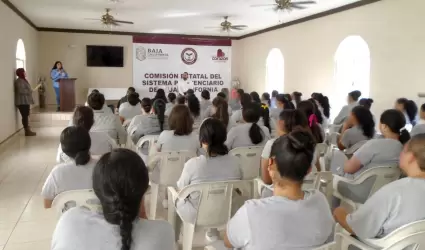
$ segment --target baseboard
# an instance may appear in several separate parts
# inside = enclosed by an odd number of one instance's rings
[[[19,136],[19,132],[24,129],[22,128],[19,129],[15,132],[6,138],[2,141],[0,143],[0,152],[4,152],[4,149],[9,147],[9,143],[12,143],[14,138],[18,136]]]

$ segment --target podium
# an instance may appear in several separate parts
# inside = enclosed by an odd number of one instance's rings
[[[65,79],[60,79],[59,81],[60,95],[60,111],[65,112],[73,112],[73,111],[75,107],[76,100],[75,95],[75,84],[76,78],[67,78]]]

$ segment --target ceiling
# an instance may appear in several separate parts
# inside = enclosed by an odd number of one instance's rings
[[[311,5],[305,10],[295,10],[278,14],[266,7],[251,7],[251,5],[264,4],[273,4],[276,0],[114,0],[120,2],[116,3],[110,0],[8,0],[39,28],[51,28],[97,30],[104,30],[100,22],[83,19],[88,18],[100,18],[106,8],[113,8],[112,13],[116,19],[133,21],[135,25],[124,25],[113,29],[113,31],[151,33],[225,36],[229,34],[211,29],[205,29],[205,27],[218,26],[222,20],[222,16],[229,15],[229,21],[236,25],[248,25],[248,29],[241,31],[232,32],[228,35],[237,37],[286,22],[292,21],[356,2],[361,0],[316,0],[317,4]],[[292,0],[297,2],[302,0]]]

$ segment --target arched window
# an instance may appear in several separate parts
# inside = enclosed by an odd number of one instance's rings
[[[339,111],[346,103],[346,97],[348,93],[354,90],[360,90],[363,98],[369,97],[370,87],[370,51],[367,43],[361,36],[349,36],[342,41],[337,49],[335,56],[335,68],[334,77],[336,85],[337,95],[333,98],[333,109],[332,116],[335,117]]]
[[[16,68],[26,68],[26,54],[24,44],[22,40],[23,39],[19,39],[17,43],[16,56]]]
[[[274,90],[276,90],[280,93],[283,93],[284,89],[284,59],[282,54],[280,50],[276,48],[273,48],[269,53],[267,58],[266,61],[266,91],[270,93]]]

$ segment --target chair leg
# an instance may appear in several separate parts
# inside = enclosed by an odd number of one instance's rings
[[[151,183],[151,189],[150,206],[150,218],[151,220],[155,220],[156,216],[157,204],[159,188],[159,185],[154,183]]]
[[[192,248],[193,241],[195,230],[195,225],[193,224],[187,223],[183,223],[183,243],[182,250],[191,250]]]
[[[175,201],[176,197],[173,197],[173,195],[170,191],[166,191],[168,192],[168,222],[171,224],[175,231],[177,230],[176,227],[176,217],[177,215],[175,205]],[[178,240],[177,238],[176,241]]]

